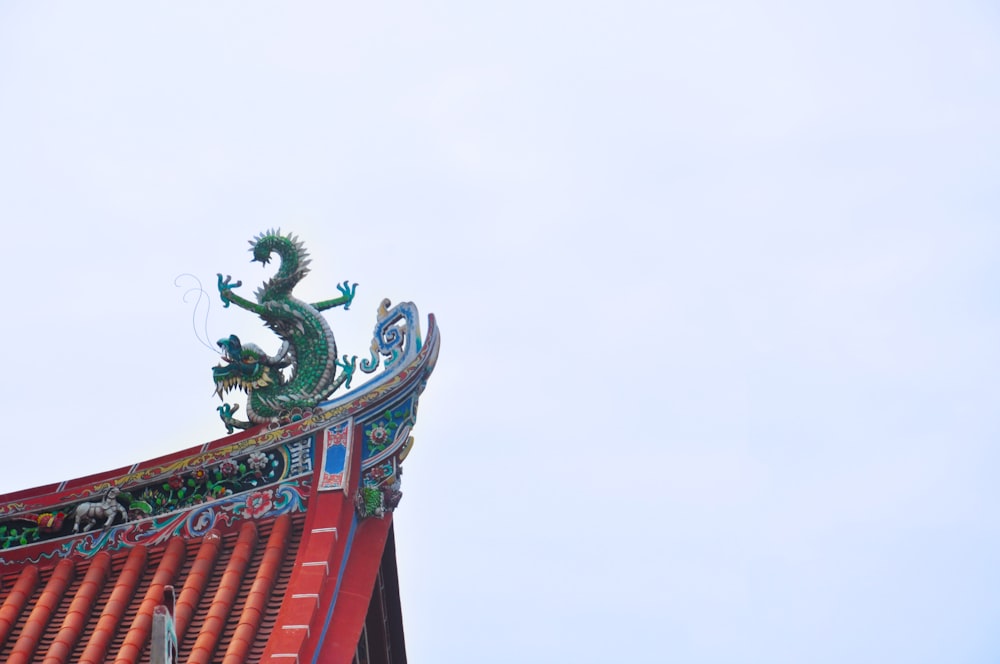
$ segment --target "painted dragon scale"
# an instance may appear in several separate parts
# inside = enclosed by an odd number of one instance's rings
[[[236,428],[245,429],[261,423],[283,424],[305,416],[343,384],[349,384],[355,369],[356,358],[338,360],[336,343],[330,326],[320,312],[340,306],[347,310],[353,300],[357,284],[338,283],[339,297],[311,304],[296,298],[292,293],[293,289],[308,272],[309,258],[303,244],[292,234],[282,235],[280,230],[272,230],[255,237],[250,243],[254,261],[266,265],[274,254],[280,258],[280,266],[276,274],[255,292],[256,303],[238,295],[233,290],[243,285],[241,281],[232,282],[232,276],[218,274],[218,290],[225,307],[233,304],[258,315],[284,342],[274,356],[269,355],[255,344],[242,342],[235,334],[217,342],[223,352],[223,363],[212,368],[217,395],[222,399],[233,388],[247,393],[247,422],[233,418],[239,406],[225,403],[217,409],[230,434]],[[289,376],[283,372],[288,367]]]

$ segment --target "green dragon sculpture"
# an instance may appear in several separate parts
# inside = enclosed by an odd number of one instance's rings
[[[284,423],[304,416],[346,382],[348,387],[355,368],[356,357],[338,361],[336,344],[330,327],[320,312],[339,306],[349,309],[357,286],[346,281],[337,286],[341,297],[311,304],[292,296],[292,290],[308,272],[308,253],[296,237],[271,230],[250,240],[253,261],[266,265],[275,253],[280,259],[279,271],[255,293],[257,303],[235,294],[232,289],[242,286],[242,281],[232,282],[232,276],[218,274],[218,289],[225,308],[232,303],[259,316],[284,341],[275,356],[270,356],[254,343],[244,343],[235,335],[218,341],[225,363],[213,367],[213,377],[220,400],[230,389],[240,389],[247,393],[247,421],[236,420],[233,416],[240,406],[225,403],[217,409],[229,432],[263,423]],[[290,375],[286,376],[282,370],[289,367]]]

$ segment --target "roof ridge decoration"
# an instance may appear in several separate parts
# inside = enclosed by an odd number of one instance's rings
[[[292,295],[293,288],[308,272],[309,258],[303,244],[292,234],[282,235],[279,229],[260,234],[250,241],[253,261],[268,264],[274,254],[281,260],[278,272],[255,292],[256,303],[233,292],[243,283],[218,273],[218,289],[225,308],[232,303],[259,316],[283,341],[275,356],[270,356],[255,344],[241,342],[238,336],[232,335],[217,342],[223,350],[223,363],[213,368],[213,377],[220,400],[231,389],[238,388],[247,393],[247,421],[233,417],[240,405],[224,404],[217,409],[229,433],[236,428],[246,429],[258,424],[278,426],[307,417],[318,404],[343,385],[348,388],[356,366],[357,357],[338,359],[336,343],[331,328],[320,312],[340,306],[349,309],[358,285],[345,281],[337,285],[340,297],[310,304]],[[290,375],[286,377],[283,370],[290,368]]]
[[[138,544],[158,544],[174,536],[199,537],[215,527],[234,525],[238,520],[271,518],[287,512],[302,512],[310,494],[310,476],[313,469],[310,455],[311,437],[301,437],[294,440],[227,456],[219,461],[129,487],[124,483],[113,485],[102,494],[100,501],[58,503],[46,506],[43,513],[29,513],[0,518],[0,550],[53,541],[52,551],[32,561],[36,563],[47,557],[75,555],[88,558],[101,550],[113,551]],[[0,568],[10,561],[0,555]]]

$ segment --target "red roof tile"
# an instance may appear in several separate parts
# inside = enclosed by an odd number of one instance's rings
[[[276,521],[252,586],[246,599],[240,619],[223,659],[223,664],[237,664],[247,661],[247,656],[254,643],[257,632],[266,612],[269,599],[277,578],[285,552],[290,525],[290,519],[285,514]]]
[[[44,590],[35,605],[10,655],[7,660],[8,664],[25,664],[31,661],[35,650],[53,612],[74,575],[74,564],[68,560],[63,560],[57,565]]]
[[[179,641],[183,642],[188,627],[210,580],[219,551],[221,543],[221,538],[217,532],[210,532],[201,541],[196,558],[186,578],[182,589],[176,601],[175,616],[175,631]]]
[[[33,566],[28,566],[22,570],[0,609],[0,642],[6,641],[17,621],[24,607],[33,593],[39,579],[39,571]],[[5,579],[4,586],[11,582]]]
[[[97,597],[105,583],[111,568],[111,556],[105,552],[100,552],[91,559],[87,571],[72,600],[65,617],[46,654],[42,664],[65,664],[81,633]]]

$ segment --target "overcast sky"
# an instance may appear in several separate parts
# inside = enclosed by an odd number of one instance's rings
[[[505,2],[498,3],[28,2],[0,4],[0,218],[3,222],[2,413],[7,452],[0,490],[14,490],[121,466],[221,437],[209,371],[218,356],[198,343],[177,275],[195,274],[211,293],[217,271],[242,279],[248,294],[271,273],[248,260],[247,239],[274,225],[298,233],[313,254],[313,271],[298,291],[309,300],[330,298],[345,278],[360,283],[354,307],[327,313],[342,352],[364,355],[380,298],[411,300],[438,317],[443,339],[440,361],[423,399],[396,520],[408,652],[411,662],[986,663],[1000,658],[1000,383],[1000,11],[990,2]],[[205,325],[211,341],[234,332],[273,351],[278,343],[250,313],[220,307],[215,297]]]

